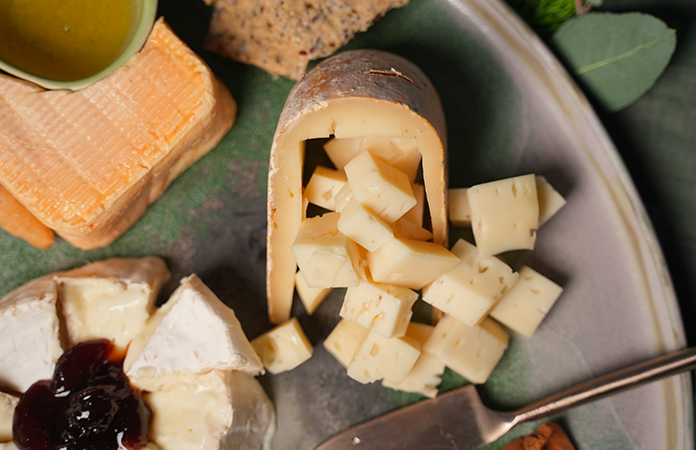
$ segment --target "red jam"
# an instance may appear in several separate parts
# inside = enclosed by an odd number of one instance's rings
[[[125,354],[105,339],[81,343],[64,353],[57,363],[52,380],[39,381],[30,387],[20,399],[14,414],[13,431],[15,445],[21,450],[97,450],[140,449],[146,445],[150,414],[138,391],[132,389],[122,369]]]

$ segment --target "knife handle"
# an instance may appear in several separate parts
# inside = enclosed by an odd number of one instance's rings
[[[654,381],[692,369],[696,367],[696,348],[687,348],[615,371],[564,390],[526,407],[514,412],[514,424],[535,420],[620,392]]]

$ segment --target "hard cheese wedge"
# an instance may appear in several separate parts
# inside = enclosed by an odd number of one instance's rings
[[[124,369],[132,384],[142,389],[155,390],[166,384],[189,379],[198,374],[214,369],[243,371],[256,375],[264,370],[261,361],[246,337],[232,309],[221,302],[215,295],[195,274],[182,280],[180,286],[166,303],[158,309],[130,344],[124,363]]]
[[[276,324],[287,320],[290,314],[296,266],[290,247],[297,234],[303,215],[302,177],[305,141],[314,138],[352,138],[367,137],[414,138],[422,157],[423,176],[435,243],[443,245],[447,242],[446,185],[445,175],[446,151],[444,114],[436,91],[423,72],[410,62],[392,54],[370,50],[361,50],[341,53],[322,62],[306,75],[291,92],[281,115],[271,150],[268,196],[267,294],[270,320]]]
[[[36,218],[77,247],[89,249],[108,245],[134,223],[178,175],[217,144],[232,125],[237,107],[227,89],[201,60],[161,20],[156,23],[144,48],[112,75],[80,91],[45,91],[35,85],[0,74],[0,173],[0,184]],[[8,209],[0,208],[0,217],[9,214]]]
[[[171,277],[164,260],[158,257],[145,258],[114,258],[93,263],[71,271],[61,273],[56,277],[59,299],[65,322],[65,327],[70,347],[90,339],[105,338],[111,340],[117,346],[126,347],[143,326],[155,309],[155,303],[160,289]]]

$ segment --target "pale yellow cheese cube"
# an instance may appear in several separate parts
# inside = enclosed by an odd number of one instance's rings
[[[377,282],[402,286],[417,290],[422,288],[433,280],[459,263],[459,259],[453,254],[443,247],[434,243],[396,238],[385,244],[375,251],[367,254],[368,265],[373,279]]]
[[[474,186],[467,191],[471,216],[472,229],[479,252],[483,256],[489,256],[512,250],[527,249],[534,249],[539,220],[539,207],[536,186],[536,180],[533,174],[500,180]]]
[[[411,181],[415,180],[420,165],[421,155],[414,138],[401,138],[367,137],[360,138],[332,139],[324,145],[324,149],[332,162],[338,169],[343,169],[347,163],[360,153],[366,150],[407,174]]]
[[[453,188],[448,190],[448,208],[449,220],[451,224],[457,227],[467,227],[471,225],[471,211],[469,206],[468,193],[467,195],[468,188]]]
[[[419,393],[425,396],[432,398],[436,397],[438,392],[437,388],[441,381],[441,377],[445,370],[446,366],[444,360],[438,356],[429,352],[423,346],[420,356],[406,378],[400,383],[393,383],[387,380],[382,381],[383,386],[393,389],[409,392]],[[422,324],[413,322],[409,324],[406,335],[417,340],[423,345],[426,343],[435,328],[431,325]]]
[[[417,340],[407,336],[389,339],[371,330],[348,367],[348,376],[364,384],[384,379],[394,383],[401,383],[412,369],[421,353],[421,344]]]
[[[301,271],[297,271],[295,279],[295,285],[297,293],[305,308],[306,312],[310,315],[315,311],[331,291],[331,288],[312,288],[308,286]]]
[[[289,320],[281,324],[252,340],[251,344],[257,352],[267,371],[273,374],[276,374],[291,370],[308,360],[313,355],[313,349],[312,345],[306,336],[297,319],[293,317]]]
[[[405,287],[366,282],[361,282],[358,286],[347,288],[340,314],[341,317],[355,322],[364,327],[372,329],[377,333],[388,338],[404,336],[412,315],[412,308],[418,297],[417,293]]]
[[[353,200],[353,194],[349,183],[345,183],[343,187],[336,193],[335,198],[335,212],[342,212],[343,208],[349,203],[352,198]]]
[[[19,398],[13,395],[6,393],[0,391],[0,442],[12,441],[12,431],[14,411],[19,400]]]
[[[343,207],[337,223],[337,227],[339,231],[352,240],[369,251],[374,251],[388,241],[394,238],[394,234],[390,225],[354,198]]]
[[[380,217],[389,223],[393,223],[417,204],[409,179],[403,172],[391,166],[382,160],[374,156],[369,152],[365,151],[359,154],[344,167],[354,198],[371,210]]]
[[[302,221],[296,238],[291,249],[309,287],[318,288],[344,287],[355,286],[359,283],[354,263],[357,257],[356,245],[338,230],[337,226],[340,213],[328,213],[321,216],[314,217]]]
[[[566,203],[565,199],[542,175],[537,175],[536,180],[537,192],[539,204],[539,227],[545,223],[561,209]]]
[[[321,166],[317,166],[314,171],[304,191],[304,196],[310,203],[332,211],[336,209],[334,196],[343,188],[347,181],[346,174],[340,171]]]
[[[350,320],[341,319],[324,341],[323,345],[328,352],[342,365],[347,368],[360,347],[367,337],[370,330]]]
[[[481,257],[475,246],[461,239],[452,247],[451,252],[459,258],[460,262],[453,268],[440,276],[423,289],[423,300],[467,325],[471,326],[480,322],[486,315],[491,308],[518,279],[518,274],[513,272],[511,268],[495,256]]]
[[[502,327],[490,318],[486,318],[477,326],[467,326],[448,314],[438,322],[432,334],[424,346],[425,351],[430,352],[442,358],[447,366],[474,384],[481,384],[486,381],[508,347],[509,335]]]
[[[425,206],[425,190],[424,185],[418,183],[414,183],[411,185],[413,192],[414,196],[417,202],[416,205],[406,212],[402,218],[402,219],[406,219],[416,224],[421,226],[423,225]]]
[[[563,291],[561,287],[544,276],[527,266],[520,268],[519,279],[490,311],[490,316],[522,336],[531,337],[552,307]]]
[[[430,231],[415,223],[408,219],[404,216],[392,224],[392,228],[394,237],[422,241],[426,241],[431,240],[433,236]]]

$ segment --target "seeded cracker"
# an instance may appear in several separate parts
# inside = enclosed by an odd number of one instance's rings
[[[214,10],[205,46],[209,50],[237,61],[255,65],[274,75],[282,75],[298,81],[305,72],[309,61],[330,55],[347,42],[358,32],[365,31],[390,9],[406,5],[409,0],[222,0],[204,0],[208,3],[213,3]]]

